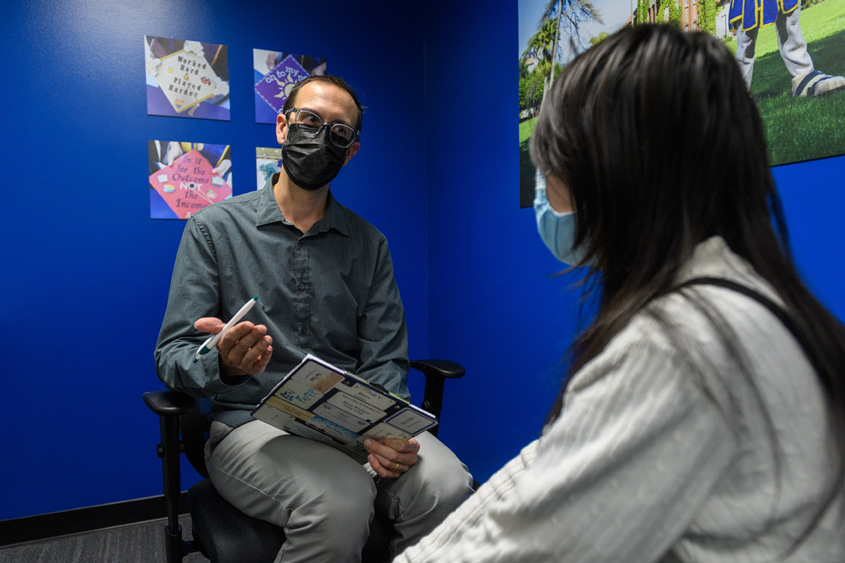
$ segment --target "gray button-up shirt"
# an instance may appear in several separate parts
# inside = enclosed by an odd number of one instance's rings
[[[217,420],[233,426],[250,421],[249,412],[289,370],[296,366],[306,353],[311,353],[336,366],[355,373],[407,399],[408,348],[404,312],[394,275],[386,238],[378,230],[329,195],[326,214],[305,235],[285,219],[273,195],[272,180],[263,189],[220,202],[199,211],[188,220],[176,258],[167,307],[155,352],[157,373],[166,386],[200,397],[212,397]],[[255,296],[260,299],[243,320],[266,325],[273,342],[273,355],[264,373],[232,383],[221,378],[217,352],[213,350],[192,364],[197,349],[209,335],[193,328],[195,319],[214,316],[227,322],[247,300]]]

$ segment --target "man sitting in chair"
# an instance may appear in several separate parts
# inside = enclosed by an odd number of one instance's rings
[[[288,434],[250,417],[250,411],[307,352],[361,376],[406,399],[409,364],[404,314],[385,237],[374,227],[335,200],[328,185],[359,149],[362,108],[354,91],[339,77],[313,75],[294,86],[277,121],[276,133],[283,152],[283,169],[260,190],[211,205],[188,219],[175,262],[167,308],[155,353],[158,375],[167,387],[211,399],[215,411],[205,457],[210,477],[219,494],[246,514],[282,526],[287,537],[276,562],[359,562],[375,509],[393,518],[397,534],[390,549],[396,554],[420,539],[471,494],[472,478],[456,456],[428,432],[410,440],[368,441],[369,463],[363,466],[330,446]],[[195,352],[209,334],[219,332],[246,300],[259,295],[258,306],[223,336],[216,348],[194,362]]]

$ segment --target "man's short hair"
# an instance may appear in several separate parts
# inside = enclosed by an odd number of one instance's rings
[[[358,119],[355,128],[360,131],[362,128],[362,120],[363,108],[354,89],[341,77],[332,75],[316,75],[305,78],[294,85],[289,94],[282,109],[282,113],[285,114],[291,109],[295,107],[295,99],[302,87],[311,82],[319,82],[336,86],[350,94],[358,110]]]

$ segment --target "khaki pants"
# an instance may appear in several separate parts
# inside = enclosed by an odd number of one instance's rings
[[[284,527],[287,539],[276,559],[277,563],[303,562],[314,563],[358,562],[369,532],[369,524],[376,510],[386,513],[395,523],[397,536],[390,548],[394,555],[415,543],[435,527],[471,494],[472,478],[466,468],[448,448],[427,432],[416,438],[420,443],[419,462],[398,479],[383,479],[375,477],[349,456],[321,443],[287,434],[261,421],[252,421],[235,429],[217,422],[213,423],[206,451],[206,460],[211,480],[221,496],[246,514]]]

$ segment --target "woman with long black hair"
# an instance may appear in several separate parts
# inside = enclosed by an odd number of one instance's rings
[[[598,314],[570,348],[568,376],[540,439],[526,447],[434,532],[399,557],[402,562],[444,561],[489,562],[557,561],[574,562],[845,562],[843,466],[845,443],[845,328],[807,291],[789,254],[785,223],[769,166],[761,121],[732,56],[719,41],[703,33],[685,33],[668,26],[635,26],[614,34],[567,65],[546,96],[531,142],[531,156],[548,185],[539,184],[535,206],[540,234],[555,256],[590,268],[586,288],[598,296]]]

